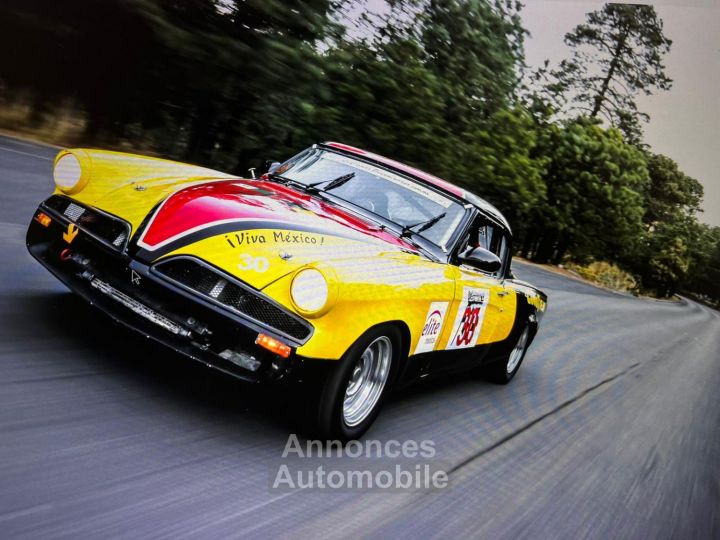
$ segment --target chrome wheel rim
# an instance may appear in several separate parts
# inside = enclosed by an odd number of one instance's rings
[[[506,370],[508,374],[511,374],[516,368],[523,356],[524,350],[525,350],[529,334],[529,329],[530,328],[526,327],[518,340],[517,344],[512,351],[508,360]]]
[[[347,385],[343,405],[343,418],[346,425],[350,427],[356,426],[366,419],[373,410],[378,402],[388,378],[392,359],[392,344],[389,338],[382,336],[372,342],[360,356],[357,360]]]

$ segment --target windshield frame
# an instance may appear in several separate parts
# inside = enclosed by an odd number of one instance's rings
[[[447,261],[474,208],[472,204],[457,195],[443,190],[431,184],[411,175],[388,166],[372,159],[333,147],[315,144],[284,161],[278,169],[282,170],[283,166],[300,158],[311,151],[320,151],[334,154],[381,169],[404,180],[410,181],[425,190],[431,191],[455,204],[461,206],[463,210],[452,231],[447,235],[444,245],[437,244],[414,230],[409,238],[405,237],[418,247],[431,253],[436,259]],[[384,228],[390,230],[399,236],[403,234],[404,226],[380,214],[374,212],[336,194],[332,191],[325,191],[319,188],[318,193],[313,193],[341,206],[349,207],[352,211],[380,224]],[[282,175],[293,184],[303,189],[305,184],[285,175],[284,169]],[[388,183],[392,181],[385,179]]]

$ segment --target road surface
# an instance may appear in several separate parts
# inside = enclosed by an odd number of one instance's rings
[[[240,384],[166,351],[117,326],[71,295],[27,254],[24,244],[25,227],[37,203],[50,193],[53,148],[0,137],[0,251],[3,256],[0,285],[0,529],[4,538],[164,537],[173,538],[390,536],[396,538],[720,538],[720,315],[689,300],[671,304],[616,295],[527,265],[516,265],[517,274],[547,290],[550,310],[516,380],[502,388],[467,376],[417,386],[394,397],[366,437],[382,441],[433,441],[436,452],[431,464],[449,472],[449,487],[435,490],[296,490],[271,488],[293,425],[287,419],[293,397]],[[327,458],[316,462],[327,468],[394,469],[398,458]]]

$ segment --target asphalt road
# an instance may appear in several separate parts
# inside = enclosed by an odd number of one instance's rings
[[[549,292],[549,309],[538,337],[515,380],[505,388],[464,376],[422,385],[394,397],[368,435],[371,440],[433,440],[436,453],[431,465],[450,472],[448,488],[431,490],[293,490],[272,488],[292,424],[287,421],[294,397],[234,382],[162,349],[114,325],[70,294],[26,254],[24,232],[36,204],[50,192],[53,149],[0,137],[0,250],[3,260],[0,277],[0,526],[3,538],[166,537],[346,537],[350,536],[524,538],[720,538],[720,315],[693,302],[665,303],[619,296],[525,265],[516,265],[516,273]],[[385,470],[416,461],[386,458],[326,458],[310,462],[326,468]]]

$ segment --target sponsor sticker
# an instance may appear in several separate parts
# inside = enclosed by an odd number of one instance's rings
[[[477,343],[481,330],[485,313],[489,299],[490,290],[484,289],[480,289],[464,287],[463,292],[463,297],[458,310],[449,341],[446,348],[449,349],[458,349],[472,347]]]
[[[431,302],[423,327],[422,332],[414,353],[415,354],[430,352],[434,350],[442,328],[448,305],[448,302]]]

